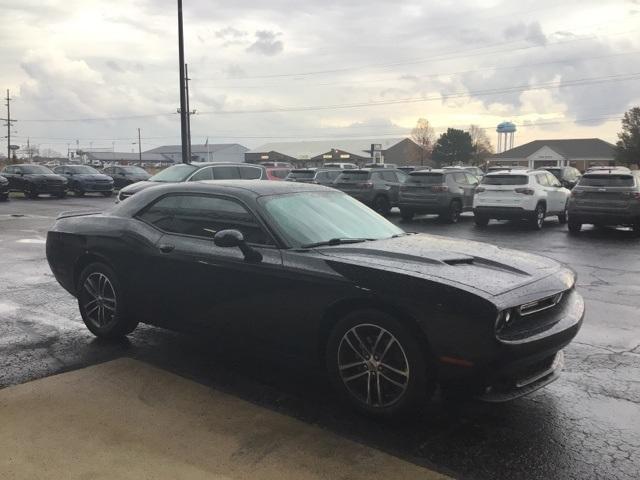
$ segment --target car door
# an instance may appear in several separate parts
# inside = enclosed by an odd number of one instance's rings
[[[570,192],[567,188],[563,187],[562,185],[554,175],[548,172],[546,174],[548,180],[549,186],[548,195],[552,200],[552,207],[547,207],[554,212],[564,212]]]
[[[158,301],[164,303],[170,326],[178,329],[218,334],[223,332],[230,333],[239,338],[245,335],[246,339],[264,336],[263,325],[273,325],[279,315],[277,305],[279,301],[277,293],[282,290],[282,261],[280,251],[255,215],[244,205],[235,199],[214,195],[190,194],[179,196],[179,205],[175,207],[173,215],[162,227],[164,234],[158,243],[159,258],[157,268],[160,287],[158,291]],[[225,229],[236,229],[242,232],[248,244],[262,255],[261,262],[248,262],[238,248],[225,248],[216,246],[212,240],[216,232]],[[169,200],[176,195],[168,195],[165,201]]]
[[[467,181],[463,187],[465,192],[464,194],[465,198],[464,204],[465,208],[471,209],[473,206],[473,198],[477,187],[479,183],[479,179],[471,173],[465,172],[465,176]]]

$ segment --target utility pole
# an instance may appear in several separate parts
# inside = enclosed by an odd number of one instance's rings
[[[189,83],[190,79],[188,75],[188,64],[185,63],[185,91],[186,97],[187,119],[187,132],[188,146],[189,158],[191,158],[191,145],[192,147],[191,139],[190,118],[192,114],[190,109],[189,88]]]
[[[142,166],[142,162],[141,147],[141,130],[138,126],[138,138],[139,154],[139,158],[140,166]]]
[[[181,127],[182,159],[183,163],[190,163],[190,154],[188,146],[188,112],[186,104],[185,70],[184,53],[183,17],[182,8],[182,0],[177,0],[178,8],[178,27],[179,53],[180,87],[180,105]]]
[[[11,160],[11,130],[13,123],[17,121],[11,119],[10,106],[11,99],[10,96],[10,91],[11,90],[7,89],[6,94],[6,98],[7,118],[0,119],[6,122],[5,126],[7,127],[7,158]]]
[[[28,137],[27,144],[27,152],[30,163],[32,159],[32,157],[30,143],[30,137]]]

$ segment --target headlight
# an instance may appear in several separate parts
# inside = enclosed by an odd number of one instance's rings
[[[496,332],[502,331],[505,327],[509,325],[514,315],[513,309],[508,309],[501,311],[498,315],[496,319],[495,328]]]

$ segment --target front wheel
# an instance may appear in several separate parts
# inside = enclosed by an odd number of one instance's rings
[[[530,220],[531,227],[535,230],[541,230],[543,226],[546,212],[545,206],[542,204],[538,204]]]
[[[344,399],[361,412],[377,417],[387,417],[412,413],[424,406],[433,392],[434,376],[421,341],[409,329],[395,318],[383,312],[375,310],[361,310],[348,315],[337,323],[330,335],[326,351],[326,362],[329,375],[334,386]]]
[[[80,276],[77,295],[80,312],[84,323],[91,332],[98,337],[108,339],[120,338],[133,331],[137,327],[137,322],[128,317],[126,311],[124,293],[115,273],[111,268],[102,263],[93,263],[84,268]]]
[[[567,223],[568,219],[568,212],[566,206],[564,210],[560,215],[559,213],[558,217],[559,223],[563,225]]]

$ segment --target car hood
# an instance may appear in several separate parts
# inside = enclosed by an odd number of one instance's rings
[[[64,176],[56,174],[25,174],[24,177],[25,178],[36,181],[53,180],[61,181],[65,183],[67,182],[67,180]]]
[[[71,177],[74,179],[87,181],[100,180],[107,180],[112,181],[112,178],[107,175],[101,174],[76,174]]]
[[[552,259],[515,250],[504,249],[488,244],[477,242],[423,234],[415,234],[389,239],[318,249],[323,255],[354,264],[368,264],[372,267],[400,271],[420,277],[438,279],[476,289],[492,295],[500,295],[546,277],[563,269],[562,265]],[[574,276],[566,281],[568,289]]]
[[[121,192],[131,195],[150,187],[164,184],[165,182],[140,181],[139,181],[129,185],[121,189]]]

